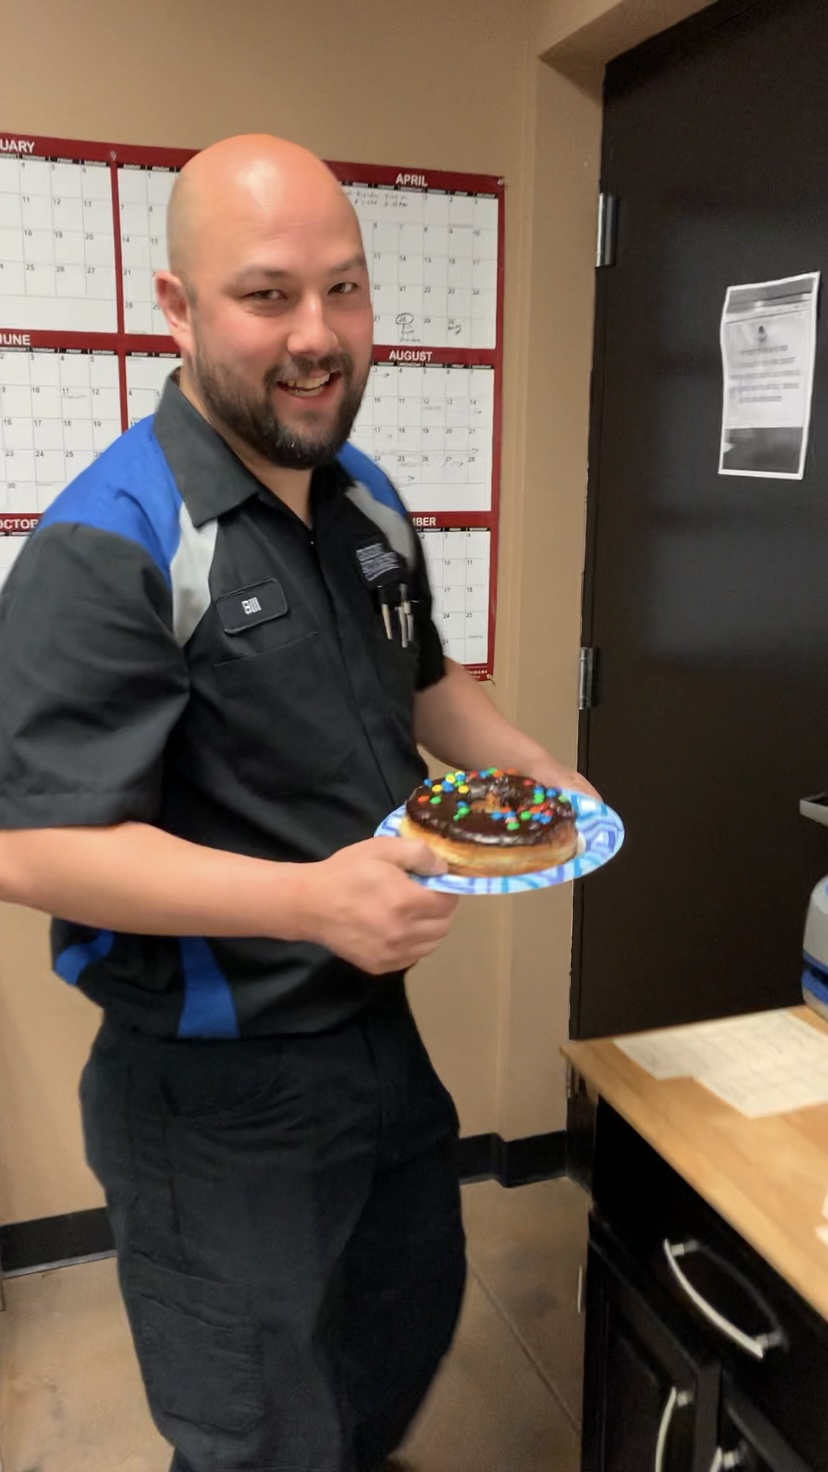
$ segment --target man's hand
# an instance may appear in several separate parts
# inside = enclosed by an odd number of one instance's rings
[[[513,770],[532,777],[547,787],[564,788],[599,798],[599,794],[581,775],[561,765],[536,742],[520,731],[497,710],[483,687],[460,665],[446,658],[446,672],[442,679],[418,693],[415,699],[415,733],[418,744],[450,769],[469,771],[494,767]]]
[[[424,875],[445,873],[445,866],[424,843],[394,838],[379,838],[349,846],[324,861],[304,867],[300,901],[303,913],[299,938],[316,941],[369,974],[379,975],[405,970],[435,950],[450,928],[457,902],[455,897],[427,890],[408,877],[412,872]]]
[[[596,789],[578,772],[564,767],[548,755],[541,760],[535,760],[528,774],[547,787],[554,787],[577,792],[602,800]]]

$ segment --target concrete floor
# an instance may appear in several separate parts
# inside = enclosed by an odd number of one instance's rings
[[[568,1179],[506,1191],[493,1181],[466,1186],[463,1193],[471,1269],[469,1290],[457,1340],[404,1451],[409,1472],[577,1472],[583,1322],[576,1307],[578,1271],[585,1257],[587,1199]],[[167,1472],[171,1455],[149,1420],[117,1286],[112,1259],[9,1280],[6,1285],[7,1312],[0,1315],[0,1472]]]

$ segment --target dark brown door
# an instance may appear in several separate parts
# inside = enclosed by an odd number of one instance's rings
[[[607,78],[602,187],[619,200],[615,264],[598,272],[584,642],[597,650],[596,705],[583,721],[581,759],[590,778],[625,819],[628,843],[616,862],[577,887],[572,1031],[576,1037],[649,1027],[797,1001],[802,932],[809,891],[828,866],[828,831],[798,816],[799,798],[828,787],[828,339],[824,299],[819,321],[811,440],[803,482],[718,476],[722,392],[719,326],[727,286],[828,269],[828,4],[823,0],[727,0],[612,65]]]

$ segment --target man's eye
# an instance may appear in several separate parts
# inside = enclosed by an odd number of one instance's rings
[[[275,301],[283,298],[283,293],[274,288],[255,291],[247,294],[247,299],[263,301]]]
[[[338,284],[332,288],[332,293],[347,295],[351,294],[358,290],[358,286],[356,282],[347,281]]]

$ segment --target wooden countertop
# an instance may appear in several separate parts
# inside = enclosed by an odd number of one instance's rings
[[[631,1060],[609,1039],[569,1043],[563,1051],[575,1069],[721,1216],[727,1220],[812,1307],[828,1320],[828,1247],[815,1233],[818,1226],[828,1227],[823,1211],[828,1193],[828,1104],[761,1119],[747,1119],[690,1078],[657,1081]],[[792,1008],[792,1012],[828,1034],[828,1028],[809,1008]]]

